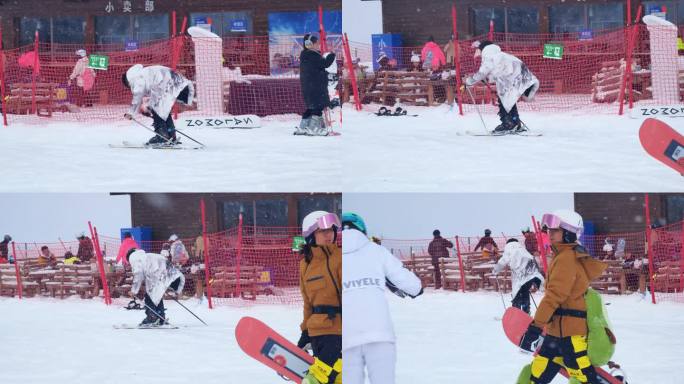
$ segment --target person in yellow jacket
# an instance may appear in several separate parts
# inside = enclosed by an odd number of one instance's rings
[[[298,346],[305,349],[312,348],[315,360],[301,384],[342,384],[342,304],[341,294],[342,260],[341,250],[336,244],[338,233],[341,228],[338,216],[324,211],[314,211],[303,219],[302,234],[306,242],[303,248],[304,257],[300,264],[300,288],[304,303],[303,320],[300,327],[302,332]]]
[[[519,344],[522,349],[539,351],[531,363],[528,380],[524,369],[517,383],[550,383],[556,375],[561,367],[565,367],[570,377],[570,383],[598,383],[597,374],[587,355],[587,327],[585,295],[591,281],[602,274],[608,265],[592,258],[584,248],[577,241],[583,230],[583,222],[580,215],[571,210],[559,210],[551,214],[544,214],[542,221],[548,228],[554,256],[548,268],[545,286],[545,294],[538,307],[533,320]],[[545,337],[540,336],[545,326],[547,333]]]

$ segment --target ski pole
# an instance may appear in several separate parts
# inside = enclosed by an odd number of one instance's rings
[[[203,323],[203,324],[208,326],[209,325],[205,322],[195,314],[189,309],[181,303],[180,302],[177,298],[173,298],[173,300],[186,310],[196,318]]]
[[[206,147],[206,145],[194,139],[188,135],[177,129],[175,131],[179,133],[183,136],[189,139],[202,146],[202,147]]]
[[[472,101],[479,116],[482,123],[484,129],[486,133],[490,133],[489,132],[484,121],[483,117],[477,104],[475,100],[469,87],[466,86],[465,88],[467,91]]]
[[[504,311],[507,309],[506,306],[501,287],[498,277],[498,275],[495,275],[495,280],[497,284],[497,290],[499,291],[501,300],[504,307]]]
[[[535,311],[537,309],[537,305],[532,293],[530,293],[530,296],[535,307]]]
[[[135,122],[147,130],[150,131],[161,138],[168,144],[169,144],[173,145],[173,141],[172,143],[171,140],[163,136],[154,130],[150,128],[133,117],[131,117],[131,120]]]

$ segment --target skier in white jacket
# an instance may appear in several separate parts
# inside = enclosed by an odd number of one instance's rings
[[[148,145],[164,144],[169,139],[173,144],[177,142],[173,120],[171,113],[174,104],[177,100],[186,105],[191,105],[194,97],[194,87],[191,81],[167,67],[158,65],[145,67],[137,63],[122,75],[122,83],[133,92],[133,97],[130,108],[124,117],[132,121],[134,115],[138,112],[153,118],[153,125],[157,134],[148,141]],[[144,97],[149,97],[146,110],[140,111]]]
[[[152,253],[146,253],[144,250],[134,249],[129,250],[126,257],[131,266],[133,275],[133,283],[129,294],[132,299],[139,291],[143,282],[145,283],[145,292],[146,317],[139,326],[158,326],[166,323],[165,309],[163,302],[163,296],[169,288],[174,290],[172,294],[179,296],[183,290],[185,279],[181,272],[177,269],[163,255]]]
[[[420,280],[416,275],[404,268],[402,262],[396,258],[385,248],[367,239],[365,223],[358,215],[351,213],[342,213],[343,240],[343,308],[346,314],[346,319],[343,323],[343,340],[342,344],[345,384],[365,384],[364,365],[371,384],[393,384],[395,380],[396,349],[394,332],[385,291],[386,286],[399,297],[409,296],[414,298],[423,292]]]
[[[514,297],[512,301],[512,306],[519,308],[529,314],[530,312],[530,294],[531,290],[535,290],[542,286],[544,279],[534,258],[517,239],[512,238],[508,240],[504,248],[503,256],[498,261],[493,270],[495,274],[502,272],[506,266],[510,267],[512,282],[512,294]]]
[[[500,123],[492,133],[502,134],[525,131],[525,127],[520,120],[516,104],[519,98],[523,96],[525,100],[532,100],[540,85],[539,81],[519,58],[501,51],[501,47],[487,40],[479,42],[477,41],[472,45],[476,48],[474,57],[481,56],[481,64],[477,73],[465,79],[465,85],[470,87],[478,82],[486,80],[495,81],[498,98]]]

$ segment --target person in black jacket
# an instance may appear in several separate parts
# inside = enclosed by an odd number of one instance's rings
[[[307,109],[303,114],[301,122],[295,133],[301,135],[320,135],[324,136],[328,134],[326,126],[322,114],[324,109],[330,106],[330,99],[328,91],[328,74],[325,69],[335,63],[335,54],[331,52],[323,56],[320,51],[320,42],[317,36],[307,33],[304,37],[304,48],[300,55],[300,79],[303,98]]]

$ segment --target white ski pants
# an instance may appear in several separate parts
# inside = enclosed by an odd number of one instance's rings
[[[395,344],[390,342],[379,342],[377,343],[371,343],[348,349],[343,351],[343,357],[344,365],[343,372],[345,384],[363,384],[366,382],[365,377],[364,366],[367,372],[368,380],[371,384],[395,384],[396,349]]]

